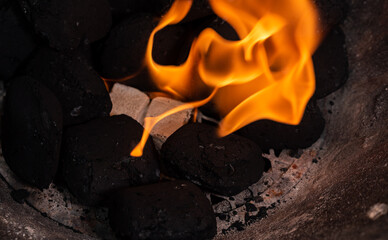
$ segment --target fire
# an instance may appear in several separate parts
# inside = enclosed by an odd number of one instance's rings
[[[256,120],[263,119],[269,119],[283,123],[295,125],[299,123],[303,115],[306,104],[313,94],[315,89],[315,76],[311,57],[319,42],[320,38],[317,21],[317,13],[312,3],[308,0],[208,0],[215,13],[229,23],[237,31],[240,41],[229,41],[220,36],[217,32],[210,28],[205,29],[192,44],[190,53],[185,63],[179,66],[171,66],[159,65],[153,60],[152,55],[155,34],[167,26],[179,23],[186,15],[190,9],[193,0],[176,0],[171,8],[161,20],[150,36],[145,57],[145,65],[148,69],[152,78],[159,88],[184,101],[192,100],[193,93],[202,95],[212,92],[209,96],[202,100],[190,102],[157,117],[145,119],[145,130],[141,141],[131,154],[133,156],[141,156],[143,147],[153,126],[161,119],[178,111],[203,105],[210,101],[214,102],[217,109],[223,117],[219,127],[219,137],[225,136]]]

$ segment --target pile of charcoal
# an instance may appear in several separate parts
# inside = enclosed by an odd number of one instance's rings
[[[315,101],[328,95],[341,87],[347,79],[347,60],[344,35],[339,25],[345,16],[346,5],[341,1],[315,1],[321,12],[322,30],[326,37],[313,56],[317,85],[315,94],[308,104],[300,125],[292,126],[265,120],[261,120],[250,124],[235,133],[223,138],[217,138],[215,121],[194,122],[192,111],[187,113],[184,120],[175,127],[159,134],[151,134],[141,157],[133,157],[129,155],[139,141],[143,132],[142,119],[146,113],[141,111],[137,117],[116,110],[113,91],[118,84],[106,84],[101,78],[118,79],[139,72],[144,57],[148,39],[159,18],[172,5],[172,0],[139,1],[135,0],[70,0],[66,1],[0,0],[0,79],[6,90],[2,121],[2,147],[5,160],[11,170],[26,183],[39,189],[47,189],[52,182],[68,189],[80,203],[88,206],[108,208],[110,225],[116,236],[128,239],[210,239],[217,233],[216,215],[205,192],[229,197],[238,194],[260,180],[264,171],[271,167],[261,153],[268,153],[272,148],[277,154],[284,149],[298,150],[309,147],[319,138],[326,124]],[[192,42],[204,28],[211,27],[228,40],[238,40],[238,36],[229,24],[215,15],[206,0],[195,0],[191,10],[181,23],[166,28],[156,34],[153,55],[156,62],[166,65],[180,65],[187,58]],[[134,78],[121,83],[140,90],[151,99],[142,103],[150,109],[159,98],[153,95],[156,89],[147,71],[143,70]],[[199,110],[217,120],[220,116],[208,105]]]

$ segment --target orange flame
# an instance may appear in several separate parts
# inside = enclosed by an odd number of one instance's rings
[[[218,131],[220,136],[225,136],[256,120],[263,119],[268,119],[288,124],[298,124],[302,118],[306,104],[313,94],[315,89],[315,76],[311,56],[321,39],[318,33],[317,14],[314,7],[309,0],[209,0],[211,7],[218,16],[224,19],[235,29],[241,40],[237,41],[230,41],[223,38],[211,28],[206,28],[192,44],[190,53],[185,63],[179,66],[166,66],[157,64],[152,57],[152,52],[155,34],[167,26],[179,23],[186,15],[192,6],[192,0],[176,0],[170,9],[150,35],[145,58],[145,64],[157,86],[162,90],[168,92],[178,98],[184,100],[190,99],[193,93],[205,93],[212,89],[212,94],[203,100],[185,104],[169,111],[153,119],[145,119],[145,130],[141,141],[131,154],[133,156],[141,156],[144,145],[153,126],[161,119],[176,112],[193,107],[198,107],[212,100],[223,117]]]

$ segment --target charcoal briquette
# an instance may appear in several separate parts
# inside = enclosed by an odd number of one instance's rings
[[[347,52],[345,46],[345,36],[342,30],[338,27],[332,30],[325,38],[319,47],[316,51],[313,56],[313,60],[315,72],[316,80],[316,89],[314,97],[318,99],[322,98],[328,95],[338,89],[346,82],[348,75],[348,65]]]
[[[216,220],[209,201],[197,186],[187,181],[172,181],[140,187],[123,189],[113,194],[110,199],[109,216],[111,226],[118,236],[124,239],[140,240],[141,239],[186,239],[190,240],[205,239],[211,239],[216,233]]]
[[[143,65],[147,45],[149,37],[157,22],[155,20],[151,15],[143,14],[137,14],[123,21],[115,27],[112,30],[103,47],[101,57],[100,55],[101,73],[103,77],[111,79],[127,77],[128,76],[138,72]]]
[[[103,81],[93,69],[90,64],[81,52],[77,51],[64,53],[60,53],[48,48],[41,48],[29,63],[26,71],[28,75],[32,76],[43,83],[56,94],[63,109],[64,125],[71,125],[81,123],[97,117],[108,116],[111,110],[112,106],[108,91],[106,89]]]
[[[156,62],[163,65],[180,65],[186,60],[194,39],[206,28],[211,28],[227,40],[238,40],[239,38],[235,31],[227,22],[213,15],[212,16],[193,23],[186,23],[168,26],[158,32],[155,36],[153,51],[153,57]]]
[[[0,78],[9,79],[13,76],[18,68],[30,55],[36,47],[36,41],[33,32],[25,19],[21,10],[14,2],[4,3],[6,2],[0,4]]]
[[[268,152],[270,148],[278,151],[285,149],[291,149],[306,148],[310,146],[320,137],[325,125],[325,121],[317,105],[312,101],[310,101],[306,108],[304,115],[300,123],[297,126],[284,124],[269,120],[259,120],[247,125],[236,132],[236,134],[243,136],[253,141],[260,146],[263,151]]]
[[[264,168],[264,161],[262,158],[260,148],[253,142],[248,139],[232,134],[222,138],[219,138],[216,133],[216,127],[204,124],[194,123],[196,124],[188,124],[182,127],[169,137],[162,147],[162,163],[165,168],[168,175],[178,178],[190,180],[198,184],[203,188],[209,191],[228,196],[234,195],[242,191],[260,179]]]
[[[327,33],[328,32],[334,27],[343,22],[346,17],[348,10],[348,5],[345,0],[315,0],[313,1],[317,9],[319,17],[320,26],[323,33]]]
[[[83,204],[96,205],[102,204],[105,196],[115,189],[126,187],[146,184],[158,181],[159,177],[158,156],[151,138],[148,140],[142,157],[131,157],[130,153],[140,140],[144,128],[135,120],[125,115],[118,115],[116,116],[100,118],[75,126],[67,128],[64,133],[64,139],[62,155],[63,167],[63,175],[69,189]]]
[[[180,53],[184,47],[188,50],[190,49],[190,44],[186,44],[188,31],[183,25],[171,25],[173,26],[168,26],[160,31],[155,35],[153,50],[152,55],[155,62],[162,65],[179,65],[183,63],[183,61],[178,61]]]
[[[107,34],[110,29],[112,20],[110,6],[108,0],[70,0],[64,1],[60,0],[44,1],[19,0],[21,6],[24,10],[27,17],[31,22],[35,29],[43,38],[47,40],[50,46],[59,50],[72,50],[77,48],[81,42],[90,43],[102,38]]]
[[[180,43],[180,53],[177,61],[177,65],[181,64],[185,62],[190,52],[193,41],[201,34],[201,32],[207,28],[211,28],[214,30],[225,39],[234,41],[239,39],[238,35],[230,24],[215,15],[209,15],[205,17],[192,22],[186,22],[180,25],[186,30],[184,41]]]
[[[126,17],[140,12],[145,13],[151,14],[159,17],[166,13],[171,6],[174,0],[140,0],[142,1],[136,0],[108,0],[110,4],[113,16],[116,21],[119,21]]]
[[[41,188],[47,188],[52,181],[57,171],[62,135],[62,114],[61,107],[55,95],[46,87],[40,82],[29,77],[21,77],[16,79],[12,79],[9,86],[5,100],[2,143],[4,157],[11,170],[21,179],[34,186]]]

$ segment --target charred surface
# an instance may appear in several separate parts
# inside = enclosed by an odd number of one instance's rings
[[[318,11],[321,28],[322,32],[324,33],[328,33],[331,29],[344,21],[348,13],[349,9],[349,7],[347,1],[343,0],[313,0]]]
[[[92,68],[81,52],[78,51],[66,53],[60,53],[48,48],[41,48],[28,65],[27,70],[27,74],[32,76],[46,85],[51,90],[55,93],[63,109],[64,125],[70,125],[80,123],[101,116],[107,116],[111,110],[111,102],[107,91],[102,80]]]
[[[60,0],[46,1],[18,0],[24,12],[33,25],[36,32],[40,34],[42,38],[46,39],[51,47],[60,50],[70,50],[75,49],[79,46],[81,42],[90,43],[102,38],[108,33],[111,25],[111,15],[108,0],[85,0],[81,1],[75,0],[62,1]]]
[[[340,88],[346,81],[348,77],[348,65],[347,52],[345,46],[345,36],[341,28],[336,27],[328,34],[314,54],[312,59],[313,59],[315,73],[316,79],[316,89],[314,97],[318,99],[322,98],[326,96]]]
[[[112,29],[111,33],[106,41],[100,58],[101,66],[102,76],[106,78],[122,78],[137,73],[143,65],[148,39],[153,29],[157,25],[154,19],[151,15],[143,14],[138,14],[125,20]]]
[[[139,158],[131,157],[130,153],[140,139],[143,129],[141,125],[130,117],[124,115],[120,115],[93,120],[84,124],[68,128],[64,133],[64,140],[62,156],[64,171],[63,170],[64,178],[70,190],[81,202],[91,205],[95,205],[100,204],[105,197],[115,189],[131,186],[141,185],[158,181],[159,180],[158,157],[151,138],[147,143],[143,156]]]
[[[216,233],[216,220],[209,201],[201,191],[193,184],[187,181],[174,181],[155,184],[142,187],[123,189],[112,195],[110,204],[109,213],[110,222],[116,233],[124,239],[190,239],[194,240],[199,239],[211,239]]]
[[[28,77],[21,77],[13,80],[8,90],[7,97],[5,103],[5,110],[3,126],[2,146],[5,159],[10,168],[22,179],[30,184],[39,188],[46,188],[52,181],[57,171],[62,134],[62,113],[60,105],[54,94],[40,82]]]
[[[252,123],[240,129],[236,134],[246,137],[258,144],[263,151],[268,152],[270,148],[279,152],[284,149],[291,149],[306,148],[310,146],[320,137],[325,125],[325,121],[319,109],[314,102],[311,101],[307,106],[304,115],[300,124],[296,126],[284,124],[268,120],[260,120]]]
[[[108,0],[110,4],[113,16],[116,21],[119,21],[125,18],[134,14],[138,14],[140,12],[147,13],[159,17],[163,15],[171,6],[174,0],[144,0],[140,1],[136,0]]]
[[[0,78],[7,79],[11,78],[15,73],[17,69],[21,66],[30,55],[36,47],[36,41],[33,32],[27,22],[24,18],[23,14],[14,1],[8,2],[4,1],[0,3]]]
[[[162,148],[162,162],[168,174],[174,177],[191,180],[209,191],[219,193],[225,195],[233,195],[239,193],[253,183],[258,181],[262,174],[264,166],[264,161],[261,156],[261,151],[258,146],[248,139],[232,134],[223,138],[218,138],[216,134],[216,127],[203,124],[187,124],[179,129],[167,139]]]

